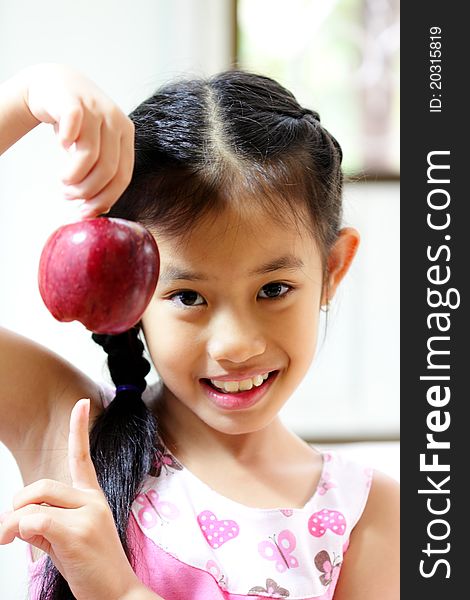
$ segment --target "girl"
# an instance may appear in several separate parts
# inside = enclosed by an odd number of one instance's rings
[[[333,453],[322,453],[303,442],[280,422],[278,413],[307,372],[315,352],[320,308],[327,306],[355,256],[360,237],[353,228],[341,228],[342,154],[336,139],[324,129],[316,112],[302,108],[288,91],[269,78],[237,71],[227,72],[211,79],[179,82],[161,89],[127,117],[84,76],[62,65],[40,65],[27,69],[2,85],[0,100],[0,151],[4,150],[40,122],[53,123],[59,142],[69,150],[69,166],[63,176],[67,198],[83,200],[83,218],[105,214],[143,222],[155,237],[161,254],[161,271],[156,293],[137,327],[119,336],[92,335],[105,350],[115,390],[98,384],[50,351],[5,330],[1,330],[1,438],[17,459],[26,487],[13,498],[13,510],[1,516],[0,544],[21,538],[32,546],[32,598],[205,600],[280,597],[308,600],[395,600],[398,596],[398,496],[396,482]],[[149,370],[140,335],[144,335],[160,381],[146,390],[145,377]]]

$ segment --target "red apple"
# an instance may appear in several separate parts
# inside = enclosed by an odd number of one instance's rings
[[[42,252],[39,265],[39,288],[42,298],[48,309],[57,320],[64,322],[78,320],[89,330],[96,333],[115,334],[128,330],[139,321],[156,288],[159,272],[159,252],[153,236],[140,224],[122,219],[102,217],[88,219],[59,227],[48,239]]]

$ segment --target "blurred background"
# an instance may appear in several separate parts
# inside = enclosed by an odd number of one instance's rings
[[[69,63],[85,72],[128,113],[163,83],[182,77],[205,76],[236,66],[269,75],[288,87],[304,106],[317,110],[325,127],[338,139],[344,151],[345,189],[345,224],[358,228],[362,242],[356,260],[331,306],[326,330],[320,333],[316,361],[282,415],[285,422],[307,441],[328,446],[338,445],[398,479],[399,399],[399,0],[159,0],[42,1],[0,0],[0,81],[7,78],[26,65],[46,61]],[[103,351],[91,341],[90,334],[78,323],[62,324],[55,321],[44,306],[37,290],[37,270],[40,252],[48,236],[59,226],[76,219],[76,210],[62,200],[57,173],[58,154],[51,126],[40,125],[0,158],[0,323],[53,349],[96,379],[108,381]],[[18,541],[0,549],[0,599],[26,599],[25,544]],[[5,447],[0,444],[0,512],[10,507],[12,495],[23,486],[15,462]]]

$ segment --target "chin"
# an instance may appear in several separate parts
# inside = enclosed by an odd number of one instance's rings
[[[204,419],[206,425],[219,432],[222,434],[234,436],[241,435],[249,435],[263,430],[269,426],[275,419],[276,415],[270,417],[250,414],[246,414],[236,413],[238,414],[220,415],[216,418]]]

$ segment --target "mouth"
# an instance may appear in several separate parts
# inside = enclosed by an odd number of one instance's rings
[[[280,371],[276,370],[269,373],[267,377],[260,386],[254,386],[249,390],[242,390],[234,392],[228,392],[217,387],[207,378],[200,379],[200,383],[204,391],[211,401],[219,408],[229,410],[237,410],[249,408],[261,400],[273,383]]]

